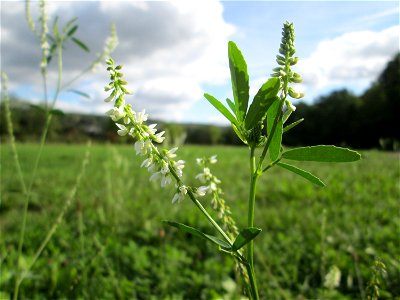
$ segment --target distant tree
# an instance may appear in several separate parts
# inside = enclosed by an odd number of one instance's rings
[[[383,138],[385,139],[400,140],[400,134],[398,118],[400,109],[400,53],[398,53],[388,64],[377,80],[361,97],[361,105],[358,116],[359,133],[365,135],[361,145],[366,148],[379,146],[379,140]]]
[[[295,114],[291,117],[290,122],[303,118],[307,120],[285,135],[285,144],[290,145],[315,144],[331,144],[346,145],[359,148],[366,148],[379,147],[384,144],[388,148],[393,148],[400,139],[400,132],[398,122],[398,117],[400,109],[400,53],[396,55],[387,65],[376,81],[366,90],[362,96],[358,97],[346,90],[335,91],[326,96],[319,97],[315,104],[309,105],[305,103],[299,103]]]
[[[210,139],[211,144],[216,144],[220,143],[222,136],[222,132],[221,127],[210,125],[208,128]]]

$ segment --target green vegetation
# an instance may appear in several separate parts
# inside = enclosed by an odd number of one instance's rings
[[[359,148],[380,148],[386,150],[398,150],[400,146],[400,133],[398,129],[398,113],[400,109],[400,54],[397,54],[387,65],[374,84],[361,95],[357,96],[346,90],[335,91],[329,94],[315,99],[315,103],[309,104],[303,102],[296,104],[297,110],[289,119],[288,123],[304,118],[305,122],[285,134],[285,145],[329,144],[344,145]],[[72,114],[54,117],[48,135],[48,140],[52,142],[84,142],[88,137],[99,142],[104,140],[121,143],[129,141],[129,139],[122,139],[115,134],[115,124],[104,116],[96,116]],[[240,145],[241,141],[230,127],[224,127],[190,124],[167,124],[157,121],[161,129],[167,131],[170,140],[180,140],[190,144],[223,144]],[[37,141],[39,137],[45,121],[45,116],[41,110],[11,96],[11,101],[15,134],[18,141]],[[0,135],[3,140],[8,138],[4,114],[0,115]],[[3,103],[0,103],[0,110],[4,110]]]
[[[209,234],[216,234],[187,199],[179,205],[170,205],[174,189],[161,189],[157,183],[149,184],[147,170],[139,168],[140,162],[135,157],[133,146],[116,146],[96,145],[91,148],[91,157],[79,189],[60,226],[20,288],[20,298],[80,298],[109,299],[122,298],[145,299],[208,299],[224,295],[229,299],[239,297],[241,291],[235,290],[232,260],[215,252],[213,245],[165,226],[161,220],[171,219],[194,226]],[[399,235],[400,218],[398,214],[399,180],[398,154],[369,151],[363,153],[363,160],[358,163],[329,165],[303,162],[298,165],[323,178],[327,186],[323,189],[306,183],[303,179],[280,168],[271,169],[271,176],[261,177],[256,196],[255,224],[263,230],[255,244],[255,261],[261,299],[329,298],[334,299],[367,298],[371,285],[378,287],[382,300],[400,296]],[[43,149],[43,162],[33,185],[21,265],[27,265],[62,209],[75,182],[86,147],[75,145],[49,145]],[[3,143],[1,159],[2,175],[0,217],[1,273],[0,298],[9,298],[14,288],[15,265],[22,211],[24,203],[10,147]],[[222,182],[226,200],[239,223],[239,228],[246,227],[246,219],[240,218],[247,205],[247,162],[242,159],[248,149],[237,147],[187,147],[179,151],[179,156],[194,167],[196,157],[218,155],[219,163],[211,170]],[[24,175],[28,176],[39,146],[31,144],[21,145],[18,148]],[[378,257],[386,267],[386,272],[377,280],[376,262]],[[189,181],[200,171],[195,168],[185,168],[185,180]],[[339,283],[334,280],[337,274],[336,268],[340,270]],[[202,202],[207,208],[210,202],[204,198]]]

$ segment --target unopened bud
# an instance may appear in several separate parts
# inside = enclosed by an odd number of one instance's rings
[[[114,60],[113,62],[112,58],[110,58],[106,60],[106,64],[109,65],[113,65],[114,64]]]
[[[303,95],[305,94],[297,92],[291,87],[289,87],[289,91],[288,89],[289,94],[292,98],[299,99],[305,96]]]
[[[292,66],[296,64],[297,64],[297,63],[299,59],[299,57],[293,57],[291,58],[290,59],[290,65]]]

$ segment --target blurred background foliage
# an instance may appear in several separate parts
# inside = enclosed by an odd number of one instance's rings
[[[132,145],[92,145],[90,163],[73,203],[50,242],[22,285],[20,293],[22,299],[240,299],[241,290],[235,279],[234,264],[231,258],[218,252],[213,245],[163,225],[162,220],[174,220],[194,226],[208,233],[214,233],[211,227],[189,200],[176,205],[171,205],[174,189],[161,189],[158,184],[149,182],[147,169],[140,168],[141,161],[136,159]],[[398,213],[399,190],[395,178],[400,178],[397,153],[365,151],[361,162],[335,165],[304,163],[298,165],[322,177],[327,184],[325,188],[314,187],[284,169],[274,168],[261,180],[256,196],[257,207],[255,224],[263,229],[255,244],[256,270],[262,299],[367,299],[368,285],[374,278],[374,264],[378,258],[384,263],[386,270],[379,278],[380,299],[392,299],[400,295],[399,234],[400,219]],[[28,224],[23,252],[23,263],[27,264],[60,211],[75,180],[85,149],[84,145],[53,144],[45,147],[43,155],[44,159],[33,188],[32,200],[29,205]],[[246,218],[242,218],[247,205],[247,161],[242,158],[248,155],[245,147],[200,146],[185,146],[178,150],[179,158],[187,161],[183,179],[190,185],[198,185],[194,178],[200,171],[195,165],[195,158],[217,154],[219,161],[211,170],[222,181],[224,196],[241,228],[246,227]],[[8,299],[12,293],[16,266],[15,265],[23,199],[9,145],[3,145],[1,158],[2,174],[0,217],[1,240],[0,247],[1,279],[0,298]],[[38,144],[19,144],[20,157],[27,177],[33,161],[32,153],[37,152]],[[205,197],[202,201],[211,213],[210,199]]]

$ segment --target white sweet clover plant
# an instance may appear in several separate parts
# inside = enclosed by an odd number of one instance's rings
[[[144,110],[140,112],[135,112],[130,105],[125,103],[125,96],[132,93],[126,88],[127,82],[122,79],[123,75],[121,72],[122,66],[120,65],[114,66],[114,62],[111,58],[106,61],[108,67],[107,69],[110,73],[111,82],[105,87],[105,91],[111,91],[110,96],[105,99],[105,103],[114,101],[114,107],[105,113],[115,122],[118,129],[117,133],[121,136],[129,135],[136,140],[134,146],[136,153],[144,158],[141,167],[146,168],[151,174],[150,181],[159,181],[162,188],[169,185],[174,181],[178,190],[172,199],[173,203],[181,201],[187,193],[195,197],[200,197],[205,195],[208,187],[202,186],[197,188],[184,185],[181,179],[185,165],[185,161],[175,159],[178,148],[166,149],[159,150],[155,144],[160,144],[165,140],[164,131],[157,132],[156,124],[146,125],[148,117]]]
[[[251,299],[260,299],[254,266],[254,240],[262,229],[254,227],[257,180],[272,167],[278,166],[299,176],[318,186],[324,186],[323,182],[316,176],[307,171],[283,161],[348,162],[359,160],[360,156],[357,152],[344,148],[322,145],[285,150],[282,144],[282,138],[286,132],[301,123],[303,118],[284,127],[290,116],[296,109],[289,98],[300,99],[305,95],[296,91],[293,85],[302,81],[301,76],[291,69],[300,60],[295,54],[293,23],[286,22],[283,27],[279,53],[276,58],[279,67],[274,68],[270,78],[262,85],[249,105],[249,76],[247,72],[247,65],[241,52],[234,42],[228,42],[228,53],[232,87],[234,101],[227,99],[228,108],[208,93],[203,95],[231,124],[233,129],[237,135],[249,149],[249,166],[250,172],[249,177],[248,220],[246,228],[238,230],[229,208],[225,202],[218,178],[212,174],[209,166],[217,162],[216,156],[196,160],[202,171],[195,177],[203,184],[198,187],[187,186],[182,180],[182,172],[185,165],[184,161],[175,159],[177,148],[160,150],[154,145],[164,142],[164,132],[157,132],[156,124],[146,125],[147,116],[144,111],[138,113],[132,110],[131,106],[125,104],[124,96],[131,93],[126,88],[127,82],[122,79],[121,65],[114,66],[112,58],[107,60],[111,81],[104,89],[112,92],[105,102],[115,101],[114,107],[106,113],[116,123],[118,135],[130,135],[136,140],[135,145],[136,153],[144,158],[142,165],[151,173],[150,180],[159,181],[162,187],[175,183],[176,191],[171,201],[176,204],[188,196],[221,236],[219,237],[204,233],[193,227],[173,221],[166,221],[167,224],[215,244],[221,251],[234,257],[243,280],[246,295]],[[208,213],[197,198],[210,194],[212,206],[218,213],[219,223]],[[261,148],[260,155],[256,156],[256,148]]]

